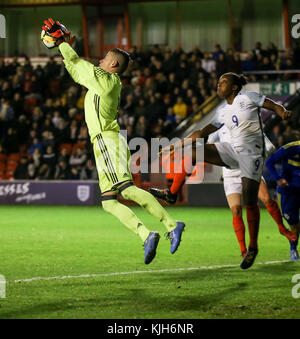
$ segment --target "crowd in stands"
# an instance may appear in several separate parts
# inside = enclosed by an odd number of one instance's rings
[[[33,179],[46,180],[50,179],[89,180],[97,180],[97,174],[87,128],[84,119],[84,100],[86,89],[74,83],[61,63],[56,62],[52,56],[44,67],[38,66],[34,69],[28,57],[21,67],[16,56],[10,63],[0,58],[0,179]],[[179,48],[172,49],[168,46],[153,46],[145,51],[133,47],[131,53],[134,61],[122,78],[123,87],[118,119],[121,129],[126,129],[128,138],[141,137],[148,141],[154,137],[166,136],[177,127],[180,122],[198,111],[201,104],[211,96],[216,94],[216,89],[219,76],[228,71],[240,73],[258,70],[284,70],[299,69],[300,49],[296,48],[281,53],[272,42],[265,48],[258,42],[254,49],[243,55],[230,48],[225,52],[218,43],[213,52],[203,52],[197,47],[188,53]],[[279,122],[271,132],[271,140],[277,147],[287,142],[300,126],[300,116],[298,111],[292,122]],[[296,72],[286,74],[248,75],[249,81],[279,80],[295,80],[300,77]]]

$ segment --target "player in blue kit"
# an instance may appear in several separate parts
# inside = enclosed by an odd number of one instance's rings
[[[297,241],[290,241],[290,255],[292,261],[300,260],[297,248],[300,229],[299,215],[300,207],[300,140],[298,140],[287,144],[281,147],[274,153],[270,157],[266,162],[266,166],[272,176],[277,182],[277,192],[279,204],[281,205],[282,214],[283,216],[290,226],[291,230],[297,234]],[[280,164],[282,168],[278,171],[275,165]]]

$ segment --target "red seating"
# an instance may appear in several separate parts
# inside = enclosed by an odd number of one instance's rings
[[[59,147],[59,151],[63,150],[61,149],[66,149],[68,153],[69,156],[72,152],[72,146],[73,148],[72,144],[64,143],[66,144],[61,144]]]
[[[77,143],[73,145],[72,149],[73,153],[77,148],[83,148],[81,149],[85,148],[86,144],[84,143]]]
[[[21,154],[19,153],[11,153],[13,154],[9,154],[8,159],[8,163],[10,160],[19,161],[21,157]]]
[[[5,163],[7,160],[7,155],[3,153],[0,153],[0,162]]]
[[[18,166],[18,162],[11,162],[7,164],[6,170],[7,172],[12,171],[14,172],[17,166]]]

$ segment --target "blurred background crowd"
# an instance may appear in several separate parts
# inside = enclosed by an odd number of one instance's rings
[[[72,81],[61,63],[56,62],[52,57],[44,67],[38,66],[34,68],[28,57],[21,67],[16,56],[10,63],[0,58],[0,159],[6,159],[6,167],[0,166],[0,179],[33,179],[46,180],[50,179],[89,180],[96,180],[97,176],[92,149],[84,119],[84,100],[86,89]],[[148,141],[155,137],[168,136],[184,119],[198,112],[202,103],[215,94],[219,76],[226,72],[246,73],[257,70],[261,71],[272,70],[290,70],[299,69],[300,51],[298,47],[282,52],[272,43],[264,47],[258,42],[251,51],[242,54],[231,49],[224,51],[218,43],[213,52],[203,52],[197,47],[188,53],[179,48],[173,50],[167,46],[153,46],[145,51],[132,48],[131,52],[134,62],[122,78],[123,88],[119,113],[117,118],[121,128],[127,130],[128,141],[135,137],[142,137]],[[278,147],[296,138],[300,139],[300,116],[298,111],[291,122],[281,121],[272,128],[269,136],[272,142]],[[248,81],[253,82],[258,81],[299,80],[300,73],[285,73],[283,74],[248,74]]]

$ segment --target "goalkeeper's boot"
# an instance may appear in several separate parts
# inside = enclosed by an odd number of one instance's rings
[[[242,269],[246,269],[250,268],[253,264],[258,253],[258,249],[256,248],[250,248],[249,246],[249,248],[240,265],[240,266]]]
[[[170,204],[175,204],[177,200],[177,194],[173,194],[171,193],[169,188],[163,189],[155,188],[151,188],[150,187],[149,192],[157,198],[158,198],[165,201]]]
[[[181,241],[182,233],[184,231],[185,225],[183,222],[177,221],[177,225],[175,229],[167,233],[166,236],[167,239],[170,239],[171,243],[171,254],[174,254],[176,251]]]
[[[145,253],[144,260],[145,264],[150,264],[151,262],[154,258],[156,254],[156,248],[157,248],[160,237],[159,233],[157,232],[150,232],[149,236],[147,238],[144,243],[144,249]]]

